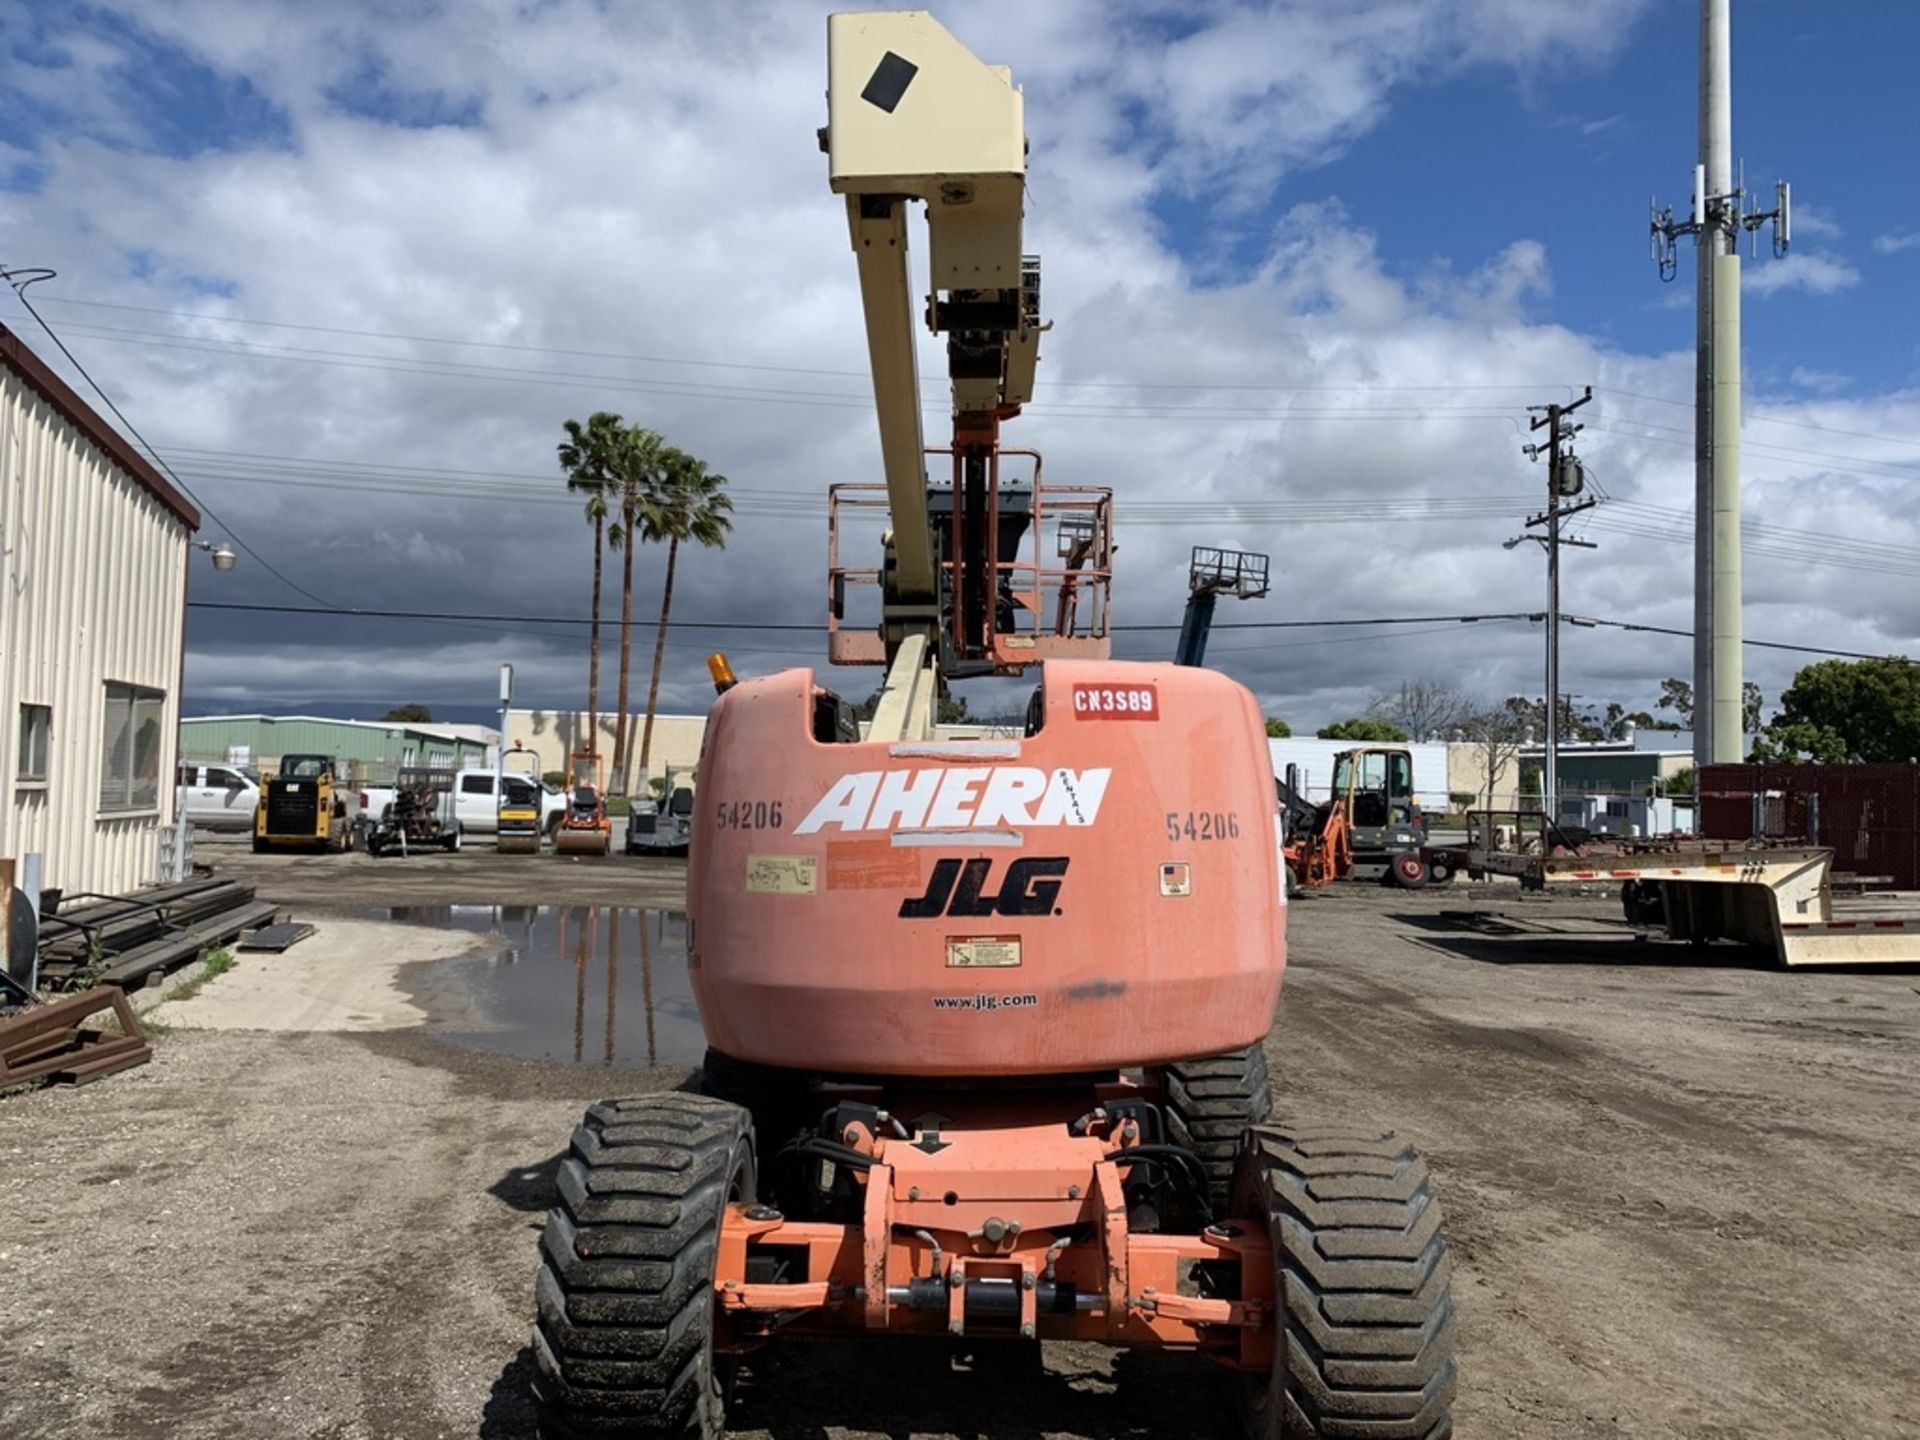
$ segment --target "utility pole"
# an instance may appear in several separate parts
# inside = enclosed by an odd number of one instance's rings
[[[494,797],[496,832],[496,844],[500,843],[498,832],[498,814],[505,796],[504,784],[505,776],[504,758],[507,749],[508,727],[513,688],[513,665],[502,661],[499,668],[499,700],[500,728],[496,754]]]
[[[1651,223],[1652,251],[1663,280],[1671,281],[1677,267],[1676,239],[1690,233],[1697,240],[1694,748],[1696,767],[1744,759],[1739,461],[1740,417],[1740,235],[1772,222],[1774,255],[1784,256],[1790,239],[1790,186],[1776,182],[1774,210],[1745,209],[1746,190],[1735,178],[1732,156],[1730,0],[1701,0],[1699,161],[1694,170],[1692,215],[1676,223],[1671,208],[1654,207]]]
[[[1518,536],[1504,543],[1510,550],[1528,538],[1542,544],[1548,559],[1548,606],[1546,616],[1545,748],[1542,803],[1549,817],[1558,820],[1558,753],[1561,740],[1559,666],[1559,553],[1562,546],[1597,548],[1593,542],[1563,538],[1561,520],[1593,507],[1597,502],[1590,497],[1569,505],[1561,502],[1578,498],[1585,489],[1585,469],[1568,447],[1582,427],[1566,418],[1593,398],[1592,388],[1588,385],[1580,399],[1567,404],[1554,403],[1528,408],[1536,415],[1529,425],[1531,431],[1547,430],[1547,440],[1523,446],[1523,452],[1536,461],[1544,453],[1549,457],[1547,509],[1527,520],[1528,530],[1544,526],[1546,534]]]

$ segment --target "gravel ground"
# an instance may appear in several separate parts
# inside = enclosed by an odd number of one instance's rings
[[[1504,903],[1567,933],[1487,938],[1442,925],[1461,893],[1407,895],[1355,886],[1295,903],[1288,991],[1268,1048],[1284,1106],[1390,1118],[1429,1152],[1449,1211],[1461,1319],[1462,1437],[1696,1437],[1700,1440],[1821,1435],[1886,1440],[1920,1433],[1920,979],[1911,973],[1803,974],[1671,962],[1675,951],[1626,942],[1600,902]],[[559,1149],[585,1101],[679,1084],[684,1074],[532,1063],[444,1046],[419,1029],[323,1034],[192,1028],[244,965],[191,1000],[165,1005],[153,1064],[85,1088],[0,1098],[0,1329],[11,1349],[0,1375],[0,1436],[496,1437],[529,1435],[526,1338],[535,1240]],[[1094,1440],[1234,1434],[1227,1377],[1180,1358],[1049,1345],[1045,1375],[952,1376],[938,1353],[866,1341],[779,1354],[744,1383],[735,1432],[775,1440],[988,1436]],[[434,857],[395,863],[246,857],[232,864],[293,905],[435,903],[524,884],[548,901],[657,904],[675,869],[651,860],[516,871],[527,861]],[[385,960],[409,959],[398,931]]]

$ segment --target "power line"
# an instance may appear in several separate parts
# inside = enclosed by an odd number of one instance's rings
[[[196,341],[104,327],[73,326],[73,332],[112,343],[212,354],[239,359],[258,359],[426,377],[537,385],[553,388],[601,387],[612,391],[673,397],[868,410],[872,397],[853,391],[781,390],[760,387],[559,370],[536,370],[424,358],[260,345],[249,342]],[[1190,404],[1047,401],[1025,407],[1028,414],[1058,419],[1153,420],[1174,417],[1243,420],[1411,418],[1514,421],[1512,410],[1505,407],[1424,405],[1384,407],[1280,408]],[[946,403],[930,391],[922,408],[945,413]],[[1237,388],[1223,385],[1193,387],[1204,390]],[[1115,389],[1157,388],[1116,384]],[[1468,387],[1417,387],[1422,390]]]
[[[250,316],[49,296],[43,303],[270,329],[582,359],[605,359],[641,364],[865,380],[869,372],[584,349],[259,319]],[[1039,389],[1342,394],[1461,392],[1488,393],[1538,390],[1538,381],[1503,383],[1416,383],[1294,384],[1275,382],[1195,382],[1070,380],[1048,377],[1038,382]],[[1776,415],[1748,414],[1747,423],[1782,426],[1920,449],[1915,437],[1889,436]],[[1602,400],[1627,399],[1692,411],[1694,401],[1607,386]],[[112,333],[158,338],[167,332],[120,329]],[[923,381],[944,383],[945,376],[926,376]]]
[[[250,545],[207,504],[200,499],[126,416],[35,307],[26,292],[31,285],[54,278],[58,272],[46,267],[22,268],[0,268],[0,276],[12,289],[21,304],[124,428],[187,496],[205,517],[214,521],[231,541],[270,573],[296,592],[321,605],[330,603],[287,576]]]
[[[585,627],[593,622],[586,616],[542,616],[368,608],[281,605],[241,602],[189,601],[189,608],[216,611],[374,619]],[[1468,614],[1356,617],[1305,620],[1222,622],[1214,630],[1274,631],[1405,626],[1425,627],[1421,633],[1435,633],[1464,624],[1486,622],[1544,622],[1542,611]],[[671,620],[666,629],[708,632],[748,631],[825,634],[824,623]],[[1692,638],[1691,630],[1598,617],[1565,615],[1564,624]],[[1742,643],[1756,648],[1861,659],[1884,659],[1905,657],[1747,638]],[[1115,634],[1137,634],[1179,631],[1179,624],[1131,624],[1112,627]]]
[[[1882,653],[1864,652],[1752,639],[1743,637],[1742,644],[1749,647],[1850,659],[1894,660],[1906,661],[1907,657]],[[1649,633],[1688,639],[1695,638],[1692,630],[1592,617],[1570,615],[1564,618],[1569,625],[1614,629],[1623,631]]]
[[[267,320],[229,314],[63,298],[48,303],[306,332],[580,358],[609,359],[641,363],[869,380],[870,371],[784,366],[531,345],[517,342],[491,341]],[[1201,391],[1220,390],[1286,393],[1459,392],[1521,391],[1538,389],[1537,381],[1502,384],[1466,384],[1448,381],[1431,384],[1316,384],[1077,381],[1049,378],[1037,382],[1041,387],[1180,390]],[[924,382],[946,384],[947,375],[921,376]],[[162,332],[124,330],[119,333],[153,334]]]

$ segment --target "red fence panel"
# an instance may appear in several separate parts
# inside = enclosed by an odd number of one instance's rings
[[[1828,765],[1754,764],[1705,767],[1696,788],[1700,833],[1707,838],[1733,841],[1756,838],[1817,843],[1834,849],[1836,870],[1866,876],[1885,876],[1900,889],[1920,889],[1920,764]]]

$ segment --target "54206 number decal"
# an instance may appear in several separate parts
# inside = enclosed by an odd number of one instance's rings
[[[722,802],[716,807],[715,826],[723,830],[780,830],[783,824],[782,805],[779,800],[767,801],[752,801]]]
[[[1189,811],[1185,812],[1166,812],[1164,818],[1167,840],[1176,843],[1182,841],[1207,842],[1240,839],[1241,830],[1237,816],[1230,812]]]

